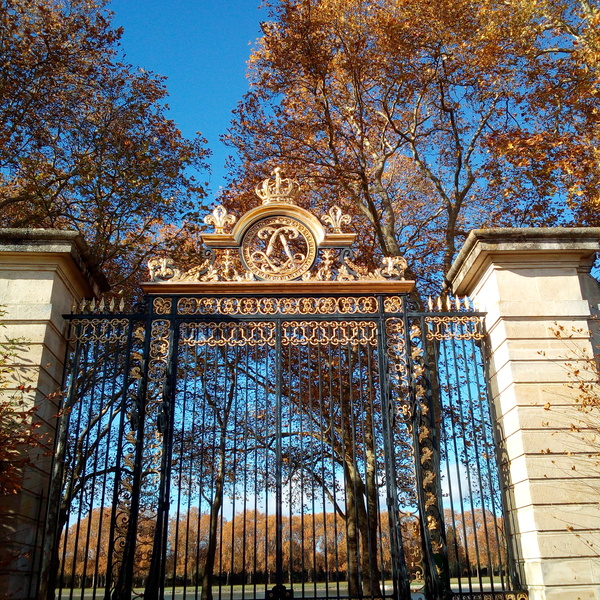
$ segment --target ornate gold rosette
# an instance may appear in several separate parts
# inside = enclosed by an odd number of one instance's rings
[[[314,237],[310,230],[297,219],[281,216],[273,216],[264,218],[256,222],[246,233],[242,241],[241,254],[245,265],[258,279],[276,281],[292,280],[301,276],[310,269],[316,257],[317,247]]]

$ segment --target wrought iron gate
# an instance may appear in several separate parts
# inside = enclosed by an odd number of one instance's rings
[[[59,597],[158,598],[386,598],[405,600],[421,590],[429,598],[473,597],[524,598],[513,586],[481,352],[481,316],[463,304],[424,310],[413,302],[399,262],[390,261],[374,273],[359,270],[346,249],[353,236],[341,233],[342,213],[333,209],[328,216],[334,233],[325,233],[318,221],[284,200],[291,195],[278,174],[275,186],[261,188],[269,201],[242,218],[231,235],[223,232],[230,216],[218,208],[212,217],[217,231],[203,241],[213,250],[202,267],[182,274],[165,259],[153,263],[146,305],[135,313],[103,304],[85,307],[71,318],[73,342],[57,448],[55,495],[50,504],[49,590],[56,588]],[[307,275],[315,263],[320,268],[314,278]],[[273,250],[273,242],[282,243],[279,257]]]

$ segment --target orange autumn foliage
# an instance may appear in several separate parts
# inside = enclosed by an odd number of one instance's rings
[[[225,140],[241,154],[226,200],[233,207],[237,198],[279,163],[303,181],[306,191],[303,201],[323,210],[336,202],[355,217],[356,228],[384,255],[405,254],[422,287],[439,288],[467,231],[473,227],[593,224],[598,214],[597,193],[600,168],[597,153],[599,129],[597,3],[589,0],[542,0],[538,2],[453,0],[426,3],[421,0],[282,0],[266,3],[272,11],[249,62],[250,91],[239,104]]]
[[[166,114],[165,100],[167,93],[163,78],[123,63],[119,41],[122,31],[112,27],[106,0],[6,0],[0,4],[0,197],[0,227],[76,229],[89,244],[92,262],[104,270],[111,285],[120,285],[140,269],[146,257],[185,235],[195,222],[204,190],[194,175],[206,168],[204,161],[207,152],[203,138],[186,139]],[[175,226],[175,236],[165,231],[165,225]]]

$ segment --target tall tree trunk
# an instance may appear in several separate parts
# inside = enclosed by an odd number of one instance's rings
[[[56,594],[56,590],[60,568],[59,541],[63,530],[67,522],[67,512],[64,506],[61,502],[56,513],[56,520],[53,524],[57,533],[49,538],[51,543],[47,543],[44,548],[44,563],[46,566],[42,568],[40,579],[39,597],[44,600],[54,600]]]
[[[348,593],[351,598],[355,598],[360,596],[359,548],[359,539],[357,502],[354,478],[351,473],[351,469],[345,462],[345,469],[346,473],[345,480],[346,506],[346,523],[348,575]]]
[[[212,503],[209,528],[208,544],[206,557],[203,571],[202,588],[202,600],[212,600],[212,588],[215,562],[217,547],[217,540],[219,517],[223,502],[224,488],[225,454],[225,443],[224,436],[222,436],[220,452],[221,451],[217,476],[215,480],[215,496]]]
[[[377,468],[373,432],[373,417],[371,407],[367,402],[366,411],[365,444],[366,466],[366,486],[365,495],[367,508],[363,518],[365,526],[361,527],[362,539],[362,548],[363,594],[377,596],[381,595],[377,537],[378,529],[378,498],[376,482],[376,474]]]
[[[221,415],[216,417],[220,427],[219,452],[219,462],[215,482],[215,494],[212,504],[209,528],[209,536],[207,552],[203,573],[202,586],[202,600],[212,600],[212,588],[217,545],[218,526],[221,509],[223,504],[226,461],[227,439],[229,419],[235,396],[237,381],[236,364],[227,366],[232,366],[231,379],[227,396],[227,401]],[[216,414],[218,410],[216,404],[211,403]]]

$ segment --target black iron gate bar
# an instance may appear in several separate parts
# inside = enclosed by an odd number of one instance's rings
[[[275,348],[276,364],[275,371],[277,380],[275,388],[275,470],[275,537],[276,573],[276,585],[267,595],[271,597],[285,597],[288,593],[283,583],[283,547],[282,530],[283,526],[282,463],[281,381],[282,371],[281,365],[282,349],[282,323],[299,324],[295,319],[285,315],[277,314],[261,315],[251,314],[252,322],[276,323]],[[188,323],[248,323],[248,319],[233,315],[217,316],[195,315],[194,319],[166,313],[165,306],[175,307],[178,296],[167,298],[154,299],[154,305],[159,307],[160,318],[169,321],[171,334],[174,338],[170,344],[171,353],[168,359],[169,366],[175,363],[172,353],[176,347],[179,339],[180,325]],[[166,528],[163,537],[162,552],[152,554],[158,560],[151,565],[151,573],[159,573],[146,592],[145,597],[154,598],[159,585],[157,582],[165,580],[164,559],[166,552]],[[401,569],[393,579],[394,585],[393,596],[407,598],[411,595],[404,559],[394,559],[394,568]],[[347,324],[348,314],[340,312],[329,312],[324,315],[311,313],[301,315],[311,321],[331,324],[332,319],[337,322]],[[354,329],[356,323],[373,323],[373,314],[352,312],[351,317]],[[169,489],[170,470],[166,462],[161,470],[161,483],[161,493]],[[385,343],[381,343],[382,331],[381,325],[378,329],[379,353],[380,361],[385,360]],[[401,539],[395,538],[392,543],[392,554],[402,556],[402,548]],[[171,439],[165,437],[165,448],[163,458],[172,454]],[[381,322],[383,302],[383,297],[377,297],[378,310],[376,315]],[[166,518],[158,519],[157,530],[166,527]],[[172,393],[165,392],[162,404],[167,406]],[[168,513],[168,501],[165,497],[163,505],[164,514]],[[166,387],[174,389],[174,384],[165,378]],[[388,515],[395,519],[396,509],[388,510]],[[392,529],[399,533],[398,523],[394,523]],[[388,411],[383,409],[383,419],[386,420]],[[391,467],[391,481],[396,480]],[[398,587],[398,581],[402,582],[402,593]],[[340,596],[338,581],[336,595]],[[389,507],[395,506],[398,502],[391,502]],[[171,378],[176,369],[175,365],[172,369]],[[309,597],[305,593],[303,584],[303,597]],[[222,299],[232,300],[223,295]],[[171,419],[175,414],[171,410]]]
[[[115,466],[112,474],[105,472],[100,479],[101,498],[112,492],[112,507],[106,514],[102,499],[96,527],[102,530],[103,522],[109,521],[108,549],[105,569],[101,564],[101,551],[106,544],[99,534],[94,542],[92,525],[94,506],[93,499],[86,499],[83,488],[79,491],[78,500],[74,498],[77,515],[74,523],[75,529],[70,534],[73,518],[66,520],[63,536],[61,570],[57,571],[60,590],[66,583],[71,597],[78,567],[82,573],[81,580],[82,597],[89,579],[88,572],[95,573],[92,584],[94,591],[104,588],[106,597],[119,598],[129,598],[135,586],[134,563],[140,560],[140,548],[153,548],[142,552],[151,552],[149,576],[145,584],[144,598],[162,598],[167,577],[169,536],[169,508],[174,452],[173,435],[175,412],[173,404],[179,379],[177,371],[179,345],[181,326],[188,324],[224,324],[274,323],[276,330],[275,355],[277,380],[276,385],[275,427],[276,431],[275,467],[276,499],[276,544],[277,568],[275,586],[270,593],[272,597],[286,595],[290,591],[284,586],[283,557],[284,532],[283,519],[283,495],[284,449],[282,445],[282,364],[284,359],[281,342],[283,325],[303,320],[317,323],[340,322],[366,323],[375,322],[377,338],[375,363],[379,364],[375,376],[379,382],[382,399],[388,398],[383,404],[382,419],[388,423],[383,425],[385,464],[385,480],[389,482],[397,481],[396,460],[389,456],[393,452],[395,440],[393,430],[399,421],[408,416],[414,421],[422,418],[422,406],[431,405],[431,367],[428,363],[428,337],[437,341],[432,347],[435,363],[454,364],[454,374],[444,372],[446,383],[440,383],[440,389],[446,387],[445,396],[467,394],[471,412],[464,418],[456,419],[461,414],[454,411],[452,406],[447,407],[448,413],[440,416],[453,435],[448,435],[444,427],[440,427],[440,450],[450,491],[449,499],[450,509],[449,519],[444,516],[445,509],[440,497],[433,503],[427,501],[427,493],[432,493],[432,489],[421,492],[421,515],[416,517],[424,547],[420,562],[421,567],[428,579],[428,590],[449,587],[451,572],[443,573],[443,562],[441,582],[439,575],[439,559],[444,553],[443,543],[448,532],[452,533],[448,551],[451,556],[454,551],[454,558],[459,570],[457,593],[465,598],[467,593],[473,597],[484,591],[486,585],[491,587],[485,598],[522,598],[526,595],[509,591],[512,583],[504,577],[501,555],[500,566],[501,580],[499,586],[494,582],[493,573],[491,579],[484,576],[482,565],[486,562],[488,571],[492,566],[490,539],[495,537],[498,546],[498,530],[496,526],[501,512],[493,512],[489,523],[484,501],[484,493],[494,497],[493,506],[501,511],[501,507],[498,503],[498,487],[490,486],[483,491],[485,476],[498,477],[494,475],[493,452],[489,451],[489,441],[485,441],[486,455],[482,462],[479,450],[479,445],[475,443],[474,452],[463,444],[457,446],[457,439],[461,439],[459,434],[481,436],[488,433],[484,426],[485,399],[481,394],[481,385],[477,394],[478,402],[472,402],[474,395],[469,387],[462,389],[460,384],[459,363],[469,361],[464,357],[457,363],[457,355],[476,354],[473,335],[474,331],[460,331],[456,334],[448,333],[448,324],[454,323],[458,327],[478,326],[482,314],[473,311],[451,312],[432,312],[415,311],[404,296],[390,297],[382,294],[376,295],[333,298],[331,294],[301,298],[289,298],[285,296],[273,296],[265,300],[269,311],[279,302],[279,307],[299,306],[303,301],[318,308],[320,302],[325,304],[326,314],[312,312],[289,314],[263,314],[239,312],[246,305],[259,306],[256,296],[239,294],[233,297],[223,295],[207,298],[177,295],[156,297],[149,297],[147,310],[128,314],[106,313],[68,316],[77,328],[96,327],[100,330],[92,332],[85,349],[85,333],[78,333],[71,378],[71,396],[67,397],[66,403],[72,402],[72,411],[76,412],[76,382],[79,365],[89,355],[100,357],[103,344],[108,344],[111,339],[111,326],[126,330],[126,338],[118,338],[125,342],[108,368],[120,373],[111,383],[100,381],[99,388],[93,387],[86,393],[91,393],[87,419],[88,428],[95,417],[93,399],[96,392],[103,398],[107,389],[122,382],[121,398],[122,408],[109,407],[110,411],[120,411],[116,437],[110,438],[117,443],[116,453],[112,453],[107,442],[103,458],[105,463],[114,458]],[[389,486],[387,499],[388,505],[387,515],[392,555],[392,575],[393,587],[389,594],[383,588],[381,595],[402,599],[410,597],[409,577],[401,526],[399,519],[402,506],[396,485]],[[161,459],[155,527],[151,544],[141,540],[141,524],[147,516],[141,512],[140,499],[145,490],[143,480],[144,459]],[[470,494],[459,493],[458,510],[455,510],[455,499],[452,489],[453,482],[451,458],[469,460],[475,455],[479,501],[483,508],[478,508],[478,502],[472,492],[472,482],[468,471],[467,482]],[[477,574],[474,578],[470,571],[466,577],[459,571],[473,562],[469,553],[472,549],[466,539],[469,520],[474,530],[480,520],[486,532],[484,539],[486,554],[479,548],[479,540],[476,536],[473,547]],[[414,470],[420,475],[423,452],[428,450],[428,435],[423,440],[422,431],[413,425],[412,450],[416,452]],[[150,444],[151,417],[155,419],[163,437],[160,450]],[[82,568],[77,566],[75,557],[68,559],[68,542],[73,540],[75,549],[79,548],[85,555]],[[314,512],[315,504],[314,497],[312,502],[313,512],[309,514],[301,510],[302,522],[312,519],[313,542],[318,524]],[[328,583],[325,590],[326,597],[343,597],[338,575],[333,591]],[[227,306],[235,314],[219,314],[216,308],[206,307],[206,301]],[[308,591],[303,574],[301,584],[302,596],[308,598],[317,596],[317,584],[315,579],[312,597]],[[319,345],[317,343],[318,375],[326,375]],[[382,549],[384,531],[382,520],[383,516],[379,512],[378,543]],[[393,398],[398,399],[402,396],[413,400],[399,408],[391,404]],[[258,564],[256,541],[254,547],[243,546],[243,554],[254,552],[254,565]],[[221,511],[220,534],[220,553],[223,553],[224,516]],[[259,358],[259,344],[255,344],[254,360],[247,352],[244,359],[248,363]],[[322,402],[326,392],[320,379],[316,398]],[[188,574],[184,579],[184,586],[196,589],[194,598],[198,596],[198,581],[188,586]],[[86,415],[78,411],[75,430],[80,428]],[[204,303],[204,310],[215,310],[210,314],[194,312],[193,308]],[[339,565],[341,546],[335,541],[336,561]],[[92,496],[97,486],[97,476],[89,478],[93,485],[90,492]],[[341,533],[335,518],[333,524],[336,541]],[[292,514],[290,505],[289,531],[291,540],[293,532]],[[257,595],[259,589],[255,580],[249,597]],[[243,529],[246,534],[248,525],[244,503]],[[175,313],[179,307],[187,305],[188,314]],[[329,393],[332,398],[334,382],[329,376]],[[177,576],[172,577],[172,594],[176,590]],[[332,310],[331,306],[337,302],[337,309],[345,306],[348,311]],[[390,340],[394,335],[398,338],[395,351]],[[233,580],[229,586],[229,597],[233,599]],[[188,545],[186,541],[185,547],[186,569],[187,574]],[[398,326],[398,332],[392,335],[387,329]],[[181,501],[181,475],[179,475],[179,491],[178,502]],[[290,570],[289,585],[297,590],[298,585],[294,586]],[[455,338],[463,344],[459,352],[456,347]],[[370,369],[369,388],[375,382]],[[435,476],[435,470],[428,469],[425,474]],[[233,344],[239,358],[239,348],[245,346]],[[303,573],[306,559],[303,549],[302,554]],[[225,588],[221,585],[217,588],[220,597]],[[472,405],[479,406],[478,413],[473,412]],[[99,460],[99,446],[93,460]],[[246,586],[242,586],[242,597],[246,596]],[[390,362],[399,361],[399,366],[390,366]],[[328,353],[333,354],[332,345],[328,344]],[[265,593],[269,592],[268,581],[264,586]],[[84,440],[89,451],[91,441]],[[494,535],[487,535],[488,529],[493,529]],[[325,551],[325,561],[332,555]],[[464,349],[468,341],[473,348]],[[188,517],[186,528],[190,529],[191,525]],[[180,535],[178,525],[175,532],[176,537]],[[434,424],[429,421],[428,428],[433,429]],[[230,345],[225,343],[221,346],[230,349]],[[197,537],[201,534],[199,521]],[[149,456],[143,453],[150,447]],[[307,357],[311,343],[307,343]],[[394,369],[401,376],[393,376]],[[325,526],[325,512],[323,512],[323,526]],[[246,390],[251,383],[246,379]],[[256,535],[257,527],[255,518],[254,531]],[[311,366],[305,366],[309,375]],[[85,511],[86,505],[89,509],[87,518]],[[85,533],[82,540],[80,534],[84,529]],[[369,306],[374,299],[376,306]],[[209,357],[205,353],[204,360],[208,361]],[[358,429],[351,429],[353,436]],[[305,480],[301,478],[301,485],[305,485]],[[313,393],[312,388],[308,387],[308,392]],[[457,483],[462,486],[460,476]],[[429,478],[420,476],[422,481]],[[403,388],[406,382],[410,387]],[[325,511],[325,499],[322,504]],[[482,516],[476,514],[479,509]],[[390,402],[386,410],[386,402]]]
[[[407,323],[417,320],[421,330],[430,342],[431,359],[424,365],[429,383],[425,388],[430,399],[437,385],[430,380],[435,378],[439,387],[441,413],[438,427],[441,458],[439,462],[441,477],[447,481],[449,514],[443,518],[449,553],[460,562],[457,533],[481,527],[484,535],[474,536],[472,546],[464,548],[464,560],[475,564],[475,576],[458,577],[454,598],[480,598],[484,600],[509,597],[527,598],[526,592],[506,592],[521,589],[514,563],[513,548],[504,537],[500,539],[499,529],[494,525],[502,520],[506,511],[505,500],[501,490],[500,473],[496,460],[497,432],[494,428],[487,379],[484,321],[485,313],[472,310],[462,311],[408,311],[405,315]],[[464,456],[464,477],[455,476],[450,457]],[[492,577],[487,584],[488,594],[480,594],[486,588],[486,578],[481,573],[494,573],[497,568],[499,582]],[[480,354],[483,360],[479,370],[467,357]],[[493,548],[505,550],[493,557]],[[479,510],[481,514],[480,523],[476,523]],[[414,377],[413,384],[418,384],[418,378]],[[482,507],[477,506],[477,495]],[[418,370],[413,363],[412,372]],[[494,557],[497,565],[491,565]],[[435,371],[432,378],[432,365]]]

